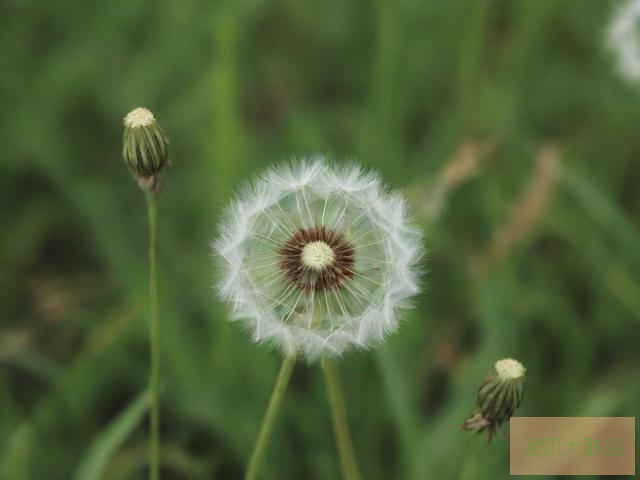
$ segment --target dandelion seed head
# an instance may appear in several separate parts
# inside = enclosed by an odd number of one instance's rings
[[[219,235],[212,245],[220,266],[216,288],[219,296],[232,306],[232,319],[242,321],[250,330],[254,341],[274,344],[286,354],[295,353],[310,360],[325,356],[338,356],[351,348],[369,349],[398,327],[400,313],[411,306],[411,299],[419,292],[418,279],[423,252],[420,232],[407,220],[405,203],[401,196],[386,189],[378,176],[355,165],[332,165],[321,156],[275,166],[241,189],[219,225]]]
[[[615,55],[617,68],[621,76],[630,83],[637,83],[640,79],[640,0],[626,0],[618,6],[609,24],[607,35],[607,45]]]

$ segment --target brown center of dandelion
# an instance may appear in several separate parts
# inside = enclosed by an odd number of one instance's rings
[[[281,257],[278,265],[288,280],[302,290],[319,290],[339,288],[344,280],[353,276],[354,249],[346,239],[343,233],[337,233],[322,226],[305,229],[300,229],[293,234],[278,251]]]

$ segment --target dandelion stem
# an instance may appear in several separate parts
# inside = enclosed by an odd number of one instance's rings
[[[157,285],[157,204],[155,194],[149,191],[145,191],[148,210],[148,217],[150,237],[149,256],[150,261],[149,282],[150,317],[150,355],[151,359],[150,386],[151,395],[150,414],[150,449],[149,453],[150,471],[150,480],[160,480],[159,463],[159,426],[160,362],[159,315]]]
[[[275,421],[277,417],[284,394],[286,390],[293,367],[296,359],[295,355],[289,355],[284,358],[263,420],[249,463],[245,477],[245,480],[256,480],[273,428]]]
[[[334,430],[342,467],[343,476],[345,480],[359,480],[360,476],[348,424],[347,414],[340,386],[338,380],[335,363],[326,357],[323,361],[323,368],[327,390],[328,397],[331,408],[334,426]]]

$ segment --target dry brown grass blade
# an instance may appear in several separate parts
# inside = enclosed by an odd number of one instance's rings
[[[495,151],[496,144],[491,138],[482,140],[466,140],[444,166],[436,178],[427,185],[421,184],[413,191],[417,210],[425,217],[430,220],[434,220],[442,213],[448,197],[457,187],[480,172],[485,164],[485,160]]]
[[[552,195],[559,172],[561,153],[559,147],[552,143],[547,143],[540,148],[535,159],[535,166],[530,180],[519,197],[510,208],[506,221],[495,230],[491,240],[485,250],[478,258],[479,268],[483,270],[507,257],[517,245],[529,235],[539,222]]]

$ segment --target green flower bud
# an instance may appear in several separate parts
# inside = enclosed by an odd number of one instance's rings
[[[139,107],[128,113],[124,119],[123,152],[123,158],[126,163],[138,181],[140,187],[158,193],[160,186],[159,173],[168,160],[168,137],[156,121],[152,112],[145,108]]]
[[[521,363],[511,358],[496,361],[493,369],[485,377],[478,390],[474,415],[463,424],[463,429],[478,432],[487,431],[490,443],[496,430],[500,428],[501,424],[509,419],[520,405],[524,394],[524,381],[526,369]]]

